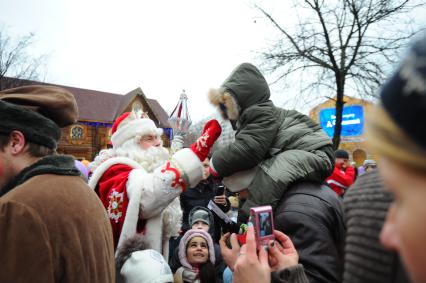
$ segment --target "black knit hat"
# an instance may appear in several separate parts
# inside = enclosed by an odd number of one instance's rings
[[[425,131],[426,117],[426,35],[415,43],[414,44],[396,72],[386,83],[381,90],[381,100],[384,108],[397,125],[416,143],[423,148],[426,148],[426,131]]]
[[[349,159],[349,155],[348,152],[342,149],[339,149],[335,151],[335,158],[340,158]]]
[[[27,86],[6,90],[0,92],[0,134],[9,135],[12,131],[17,130],[21,132],[25,137],[30,142],[45,146],[52,149],[56,149],[61,133],[60,127],[66,126],[75,123],[78,115],[77,105],[74,96],[64,89],[51,86]]]

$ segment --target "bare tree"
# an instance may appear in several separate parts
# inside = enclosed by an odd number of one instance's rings
[[[340,143],[340,139],[344,101],[343,99],[348,86],[359,95],[374,95],[384,79],[384,75],[395,62],[398,52],[416,32],[412,30],[413,24],[405,17],[417,7],[424,5],[424,3],[415,3],[409,0],[300,0],[294,5],[294,9],[285,13],[294,13],[298,11],[303,11],[303,19],[299,17],[299,22],[293,31],[288,27],[283,27],[273,15],[260,7],[256,6],[277,30],[281,36],[275,41],[270,50],[261,54],[266,69],[278,75],[278,80],[287,79],[296,72],[305,71],[309,73],[309,79],[302,91],[311,90],[334,92],[336,96],[336,121],[333,139],[333,145],[337,149]]]
[[[10,37],[6,32],[4,28],[0,28],[0,90],[6,88],[15,86],[12,84],[9,78],[13,78],[31,80],[41,80],[43,74],[42,70],[47,60],[47,55],[33,56],[29,55],[29,49],[34,43],[35,36],[33,33],[15,38]]]

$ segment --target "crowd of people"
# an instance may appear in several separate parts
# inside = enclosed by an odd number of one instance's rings
[[[137,111],[126,112],[116,119],[112,127],[111,145],[99,153],[90,165],[56,153],[62,127],[75,123],[79,114],[73,94],[59,87],[40,85],[20,87],[0,92],[0,261],[0,282],[200,282],[286,282],[293,283],[316,282],[426,282],[426,251],[423,241],[426,235],[426,226],[422,218],[426,215],[426,132],[422,127],[426,105],[426,37],[413,44],[398,68],[380,90],[380,100],[370,117],[367,131],[368,141],[378,160],[367,159],[359,169],[351,164],[349,153],[342,149],[334,151],[331,141],[317,123],[299,112],[276,107],[271,101],[269,87],[261,72],[253,64],[245,63],[237,66],[219,88],[210,90],[208,98],[225,120],[229,120],[236,132],[234,142],[212,152],[213,146],[221,134],[221,125],[214,119],[207,122],[197,140],[188,147],[171,154],[161,143],[162,131],[150,118]],[[265,225],[257,226],[250,213],[254,207],[269,205],[272,212],[262,218]],[[272,232],[273,238],[261,244],[255,237],[263,236],[255,227],[261,227],[264,234]]]

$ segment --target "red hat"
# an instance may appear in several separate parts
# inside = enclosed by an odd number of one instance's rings
[[[111,141],[115,149],[120,146],[125,142],[130,139],[137,136],[143,136],[149,134],[161,135],[163,131],[160,127],[159,129],[152,120],[148,118],[141,118],[137,116],[135,112],[126,112],[118,117],[115,121],[112,128],[112,132]]]
[[[130,112],[125,112],[114,121],[114,124],[113,124],[111,133],[114,134],[116,131],[120,123],[130,115]]]

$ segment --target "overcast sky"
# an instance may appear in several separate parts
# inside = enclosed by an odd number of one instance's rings
[[[255,62],[256,52],[265,45],[268,34],[266,22],[260,22],[256,20],[260,15],[247,0],[231,0],[201,1],[197,0],[163,1],[124,0],[120,1],[92,0],[75,0],[69,1],[47,0],[0,0],[0,21],[11,36],[23,35],[33,31],[36,35],[37,41],[33,52],[37,54],[49,53],[46,82],[122,94],[124,94],[140,86],[148,98],[157,99],[169,115],[176,103],[183,88],[187,92],[190,113],[193,120],[197,121],[214,112],[213,108],[207,104],[206,93],[210,87],[218,87],[237,64],[244,62]],[[274,7],[276,1],[271,0],[268,7]]]
[[[36,54],[50,54],[47,64],[46,82],[121,94],[125,94],[139,86],[149,98],[157,99],[169,115],[177,102],[182,89],[186,89],[190,114],[193,121],[197,121],[211,114],[215,111],[207,102],[206,94],[209,88],[219,86],[235,66],[243,62],[259,63],[256,59],[258,54],[274,37],[277,31],[253,7],[252,0],[154,0],[123,0],[119,1],[105,0],[0,0],[0,23],[12,37],[35,32],[37,40],[32,51]],[[265,10],[280,18],[280,24],[295,22],[296,15],[290,7],[291,0],[267,0],[259,2]],[[281,106],[285,103],[287,108],[293,108],[287,103],[293,97],[289,89],[275,91],[272,86],[272,99],[276,105]],[[298,110],[307,113],[306,107]],[[273,81],[266,75],[268,82]]]

